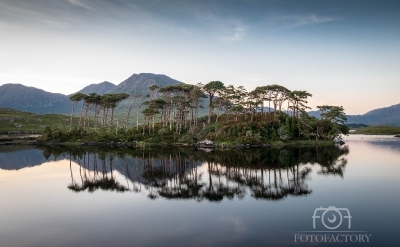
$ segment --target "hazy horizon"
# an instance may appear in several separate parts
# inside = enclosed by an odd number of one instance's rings
[[[54,93],[71,94],[90,84],[108,81],[117,85],[133,74],[146,73],[163,74],[182,82],[191,84],[220,80],[226,85],[245,86],[249,91],[260,85],[279,84],[293,90],[306,90],[313,94],[308,105],[314,109],[318,104],[343,105],[347,114],[363,114],[371,110],[400,103],[399,89],[400,65],[400,2],[363,0],[347,1],[342,0],[328,1],[267,1],[247,0],[215,1],[173,0],[169,1],[153,0],[61,0],[57,1],[45,0],[32,1],[14,0],[0,0],[0,33],[2,37],[2,45],[0,49],[0,84],[15,83],[36,87]]]

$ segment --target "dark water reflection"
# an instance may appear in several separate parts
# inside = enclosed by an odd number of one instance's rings
[[[71,182],[67,187],[73,192],[93,192],[100,189],[121,192],[146,192],[148,198],[153,200],[158,198],[177,199],[192,199],[199,202],[204,200],[217,202],[225,199],[244,198],[248,191],[251,197],[258,199],[273,200],[280,200],[288,196],[307,196],[313,192],[306,184],[313,166],[317,168],[318,174],[343,177],[345,167],[347,163],[346,156],[349,152],[348,146],[340,147],[330,146],[326,147],[289,148],[281,149],[253,149],[205,152],[188,148],[174,149],[158,149],[116,150],[112,151],[75,149],[75,150],[54,149],[44,148],[43,153],[46,159],[53,156],[55,160],[61,158],[66,158],[70,160],[71,176]],[[75,174],[72,170],[72,163],[79,164],[79,174]],[[124,177],[125,181],[118,181],[115,176],[116,172]],[[206,168],[199,172],[200,165]],[[75,179],[77,175],[79,179]]]
[[[375,138],[349,137],[345,147],[287,147],[279,149],[251,149],[207,152],[190,148],[112,149],[87,149],[4,147],[0,149],[0,210],[0,246],[236,246],[307,246],[311,244],[294,242],[294,233],[313,230],[312,217],[315,208],[333,206],[348,208],[353,218],[351,230],[368,232],[373,235],[371,243],[346,243],[350,246],[397,246],[397,230],[400,223],[400,196],[398,192],[400,185],[400,141],[392,138]],[[312,243],[319,246],[325,243]]]

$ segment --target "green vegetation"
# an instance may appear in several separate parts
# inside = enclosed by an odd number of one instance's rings
[[[307,99],[311,94],[305,91],[292,91],[280,85],[270,85],[259,87],[249,93],[244,87],[225,86],[221,81],[213,81],[204,85],[200,83],[196,85],[180,84],[170,85],[160,88],[154,85],[149,87],[150,93],[143,104],[138,103],[141,95],[130,96],[126,94],[112,94],[98,95],[94,93],[87,95],[80,93],[71,96],[72,110],[68,131],[63,128],[46,128],[42,137],[43,141],[69,142],[138,141],[149,143],[183,143],[190,144],[206,139],[219,143],[230,145],[237,143],[248,144],[275,143],[279,145],[296,141],[323,141],[332,140],[348,133],[348,129],[344,124],[346,117],[343,107],[335,106],[318,106],[321,112],[321,120],[307,114]],[[132,102],[128,106],[125,119],[114,119],[114,111],[120,102],[127,98]],[[84,101],[77,124],[73,119],[74,109],[78,101]],[[203,100],[208,98],[208,116],[199,117],[199,111],[202,107]],[[276,110],[268,108],[268,112],[263,111],[266,102]],[[132,120],[130,116],[132,109],[136,113]],[[139,123],[139,117],[144,120]]]
[[[66,130],[46,128],[43,135],[42,140],[46,141],[69,142],[104,142],[115,141],[120,142],[129,141],[137,141],[145,143],[155,143],[159,144],[163,143],[188,144],[192,144],[205,139],[213,140],[216,144],[223,144],[228,147],[238,143],[249,144],[271,143],[275,146],[288,145],[312,145],[316,143],[315,137],[305,136],[306,132],[299,133],[298,128],[291,128],[291,124],[288,120],[288,132],[279,128],[279,121],[283,122],[291,118],[284,114],[281,115],[281,120],[273,121],[263,120],[261,114],[256,114],[253,118],[253,122],[246,121],[243,115],[235,121],[235,116],[225,115],[224,113],[220,118],[218,123],[207,125],[208,117],[206,116],[198,119],[199,125],[191,131],[186,128],[182,128],[180,134],[176,133],[174,129],[165,128],[159,123],[155,123],[154,128],[148,124],[145,128],[146,132],[143,135],[143,129],[130,128],[126,131],[124,127],[115,128],[111,130],[107,127],[98,128],[96,131],[92,129],[82,129],[75,128],[70,131]],[[331,137],[320,131],[320,135],[318,141],[319,144],[332,144]],[[215,122],[215,116],[210,119]],[[314,126],[315,132],[319,126]],[[300,137],[291,138],[293,136],[300,135]],[[317,121],[311,124],[319,123]],[[327,127],[331,126],[327,123]],[[251,117],[247,116],[248,120]],[[273,117],[271,112],[271,118]]]
[[[358,123],[349,123],[351,124],[346,123],[346,126],[351,129],[356,129],[366,127],[370,126],[369,125]]]
[[[358,129],[354,132],[351,134],[356,134],[375,135],[396,135],[400,134],[400,127],[388,126],[370,126],[368,127],[360,128]]]
[[[39,115],[32,113],[19,111],[11,109],[5,108],[0,108],[0,133],[6,133],[10,132],[15,133],[37,133],[42,134],[47,125],[48,126],[53,129],[57,128],[66,130],[68,125],[70,121],[69,117],[65,115],[55,114],[47,114]]]

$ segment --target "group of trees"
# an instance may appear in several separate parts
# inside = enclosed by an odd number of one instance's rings
[[[322,105],[317,107],[321,112],[321,120],[307,115],[308,105],[308,98],[313,95],[306,91],[296,90],[292,91],[280,85],[269,85],[257,87],[252,91],[248,92],[243,86],[236,87],[232,85],[226,86],[220,81],[212,81],[206,84],[188,85],[184,84],[167,86],[162,88],[155,87],[151,88],[154,97],[144,103],[146,107],[143,113],[152,120],[152,126],[154,130],[154,121],[157,114],[161,115],[161,122],[163,127],[169,126],[171,131],[174,125],[177,133],[181,134],[182,126],[190,131],[197,127],[197,119],[198,109],[202,107],[203,100],[208,98],[208,111],[207,124],[218,123],[219,115],[224,114],[230,122],[238,120],[241,116],[241,122],[253,122],[255,116],[259,116],[257,120],[269,123],[269,127],[278,126],[274,129],[281,139],[296,138],[334,139],[342,134],[347,134],[348,130],[344,125],[346,118],[343,107]],[[268,111],[264,110],[268,103]],[[268,128],[268,124],[264,127]]]
[[[180,134],[183,128],[188,129],[186,128],[193,129],[198,123],[198,109],[202,107],[201,103],[206,97],[199,85],[180,84],[170,85],[160,88],[156,86],[150,86],[150,99],[144,102],[145,109],[142,112],[144,116],[144,120],[143,131],[144,131],[146,120],[148,121],[149,125],[151,120],[151,127],[154,131],[155,120],[155,116],[159,114],[161,126],[170,130],[174,130]]]
[[[69,98],[73,103],[70,126],[72,130],[73,113],[77,102],[83,101],[77,129],[93,126],[94,131],[100,123],[102,127],[108,126],[111,130],[116,121],[118,130],[118,121],[114,120],[114,112],[121,100],[130,99],[126,112],[125,127],[127,133],[130,125],[131,110],[135,107],[136,132],[153,134],[161,130],[179,135],[186,133],[193,134],[200,129],[219,123],[220,116],[223,115],[225,123],[243,123],[253,127],[255,122],[259,123],[256,132],[266,132],[270,133],[267,139],[276,136],[283,141],[291,138],[302,139],[332,139],[349,132],[343,123],[347,120],[342,106],[317,106],[321,113],[321,120],[307,115],[308,105],[308,98],[313,95],[306,91],[296,90],[292,91],[283,86],[277,84],[256,87],[253,91],[248,91],[242,86],[235,87],[231,85],[226,86],[220,81],[212,81],[206,84],[198,83],[197,85],[183,84],[168,85],[164,87],[154,85],[149,88],[149,94],[145,97],[141,94],[130,96],[124,93],[99,95],[94,93],[87,95],[79,93],[73,95]],[[199,113],[205,102],[208,106],[207,118],[200,118]],[[231,133],[233,129],[226,127],[223,131]],[[95,113],[91,122],[91,112]]]
[[[91,113],[94,112],[94,121],[92,121],[94,130],[98,127],[100,123],[102,127],[107,126],[112,126],[114,121],[114,112],[119,103],[123,100],[129,97],[129,95],[125,93],[109,94],[99,95],[95,93],[92,93],[88,95],[81,93],[76,93],[69,98],[73,103],[70,122],[70,131],[72,128],[72,124],[74,112],[75,107],[79,101],[83,101],[82,107],[79,119],[78,128],[86,128],[90,127],[91,120],[90,122]],[[107,120],[111,109],[110,121]],[[101,116],[101,122],[100,119],[100,114]]]
[[[157,95],[158,97],[145,102],[146,109],[142,112],[146,116],[150,116],[154,126],[154,115],[161,114],[161,121],[165,127],[169,125],[171,129],[174,123],[178,132],[187,122],[190,128],[197,125],[196,121],[199,108],[203,107],[202,105],[203,99],[208,98],[208,114],[207,123],[210,124],[213,116],[216,116],[215,120],[217,123],[219,114],[224,111],[227,114],[234,114],[236,121],[239,114],[250,114],[252,122],[254,114],[260,112],[264,116],[265,102],[269,102],[268,113],[271,113],[271,101],[275,109],[273,112],[276,118],[282,111],[282,106],[285,101],[288,103],[286,112],[297,118],[310,108],[306,106],[307,98],[313,96],[305,91],[291,91],[284,87],[279,85],[271,85],[258,87],[254,90],[249,92],[242,86],[236,88],[232,85],[226,86],[220,81],[212,81],[206,84],[189,85],[185,84],[171,85],[161,88],[153,86],[149,90],[157,92],[152,95]]]
[[[282,107],[285,101],[287,102],[286,114],[291,111],[292,116],[299,117],[300,113],[305,113],[306,109],[311,109],[306,106],[307,98],[312,96],[311,94],[305,91],[291,91],[283,86],[274,84],[270,85],[257,87],[252,91],[248,92],[242,85],[236,88],[232,85],[226,87],[221,81],[213,81],[201,87],[208,94],[209,102],[209,108],[208,123],[210,123],[211,117],[215,112],[215,109],[222,110],[220,109],[225,109],[226,113],[233,113],[237,115],[239,113],[249,113],[252,117],[254,113],[260,112],[264,116],[265,103],[268,102],[268,113],[271,113],[271,101],[273,105],[273,112],[275,117],[282,112]],[[213,101],[214,97],[217,99]]]

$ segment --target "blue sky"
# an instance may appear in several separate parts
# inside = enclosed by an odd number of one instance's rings
[[[362,114],[372,109],[400,103],[400,1],[336,0],[303,1],[299,0],[278,1],[260,0],[233,1],[191,0],[116,0],[0,0],[0,85],[7,83],[18,83],[43,89],[47,91],[68,94],[77,91],[90,83],[98,83],[106,80],[118,84],[134,73],[148,72],[164,74],[186,83],[208,82],[212,80],[220,80],[226,84],[244,85],[249,91],[260,85],[281,84],[292,90],[306,90],[314,95],[309,101],[311,107],[324,104],[343,105],[348,114]]]

